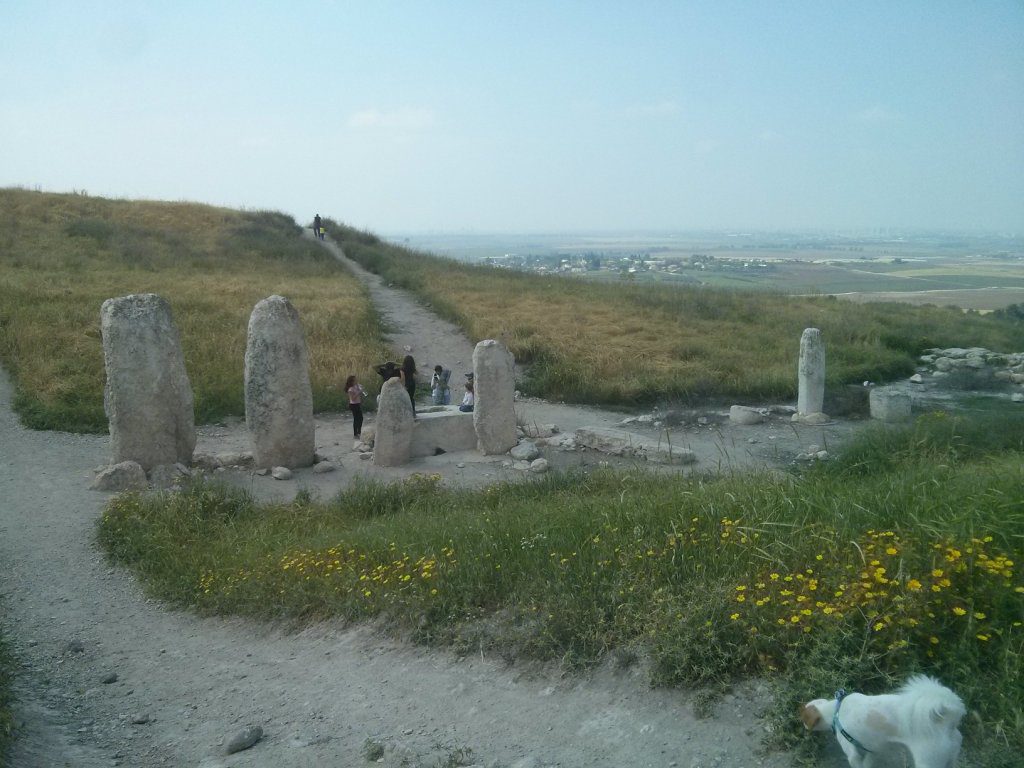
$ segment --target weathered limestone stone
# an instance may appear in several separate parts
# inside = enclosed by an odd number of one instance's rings
[[[510,454],[514,460],[521,460],[532,461],[540,456],[540,452],[536,444],[528,440],[524,440],[511,449]]]
[[[245,358],[245,397],[246,421],[253,447],[255,467],[306,467],[314,463],[314,426],[308,352],[298,313],[285,297],[273,295],[257,303],[250,317]]]
[[[146,474],[141,465],[133,461],[123,461],[106,468],[99,473],[90,486],[92,490],[111,491],[120,491],[145,488],[147,484]]]
[[[548,471],[549,467],[549,463],[547,459],[541,458],[537,458],[530,463],[530,471],[537,474],[541,474]]]
[[[475,389],[474,426],[478,442],[478,449],[485,454],[503,454],[517,444],[517,438],[514,408],[514,359],[503,343],[496,340],[483,340],[476,345],[473,355],[474,385]]]
[[[870,417],[886,422],[896,422],[905,421],[911,417],[911,397],[906,393],[883,387],[878,387],[870,391],[869,396]]]
[[[289,468],[282,466],[275,466],[271,471],[271,476],[277,480],[289,480],[293,478],[293,474]]]
[[[155,488],[162,489],[168,489],[180,485],[186,474],[181,471],[180,465],[172,465],[166,464],[155,466],[148,474],[149,483]]]
[[[145,470],[161,464],[190,463],[196,440],[194,424],[193,396],[184,363],[178,331],[174,324],[169,303],[155,294],[134,294],[106,300],[101,306],[101,327],[106,374],[104,405],[110,425],[112,462],[135,461]]]
[[[669,440],[658,440],[619,430],[597,427],[582,427],[576,430],[574,443],[595,450],[613,455],[637,458],[660,464],[689,464],[698,460],[692,449],[674,445]]]
[[[823,407],[825,376],[825,351],[820,330],[815,328],[804,329],[801,339],[798,370],[798,391],[797,416],[803,416],[822,413]]]
[[[400,379],[392,378],[384,382],[378,400],[373,459],[373,463],[378,466],[400,466],[408,463],[414,427],[414,421],[411,402],[408,393]]]
[[[412,458],[436,455],[439,452],[456,452],[476,449],[477,440],[473,425],[473,414],[460,411],[457,406],[442,406],[428,413],[423,410],[417,412],[409,453]]]
[[[764,421],[764,416],[756,409],[749,407],[738,405],[733,405],[730,409],[729,419],[731,423],[739,425],[750,425],[759,424]]]

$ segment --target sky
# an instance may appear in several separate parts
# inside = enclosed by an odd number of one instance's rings
[[[857,2],[842,0],[540,1],[439,0],[350,2],[3,0],[0,4],[0,185],[128,198],[196,201],[241,208],[283,210],[305,223],[316,213],[384,234],[426,232],[490,233],[721,230],[858,230],[884,228],[1024,234],[1024,0]]]

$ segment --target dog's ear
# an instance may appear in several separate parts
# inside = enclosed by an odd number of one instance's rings
[[[800,707],[799,714],[802,721],[806,729],[810,730],[814,730],[816,725],[821,721],[822,717],[820,711],[812,704],[808,704]]]

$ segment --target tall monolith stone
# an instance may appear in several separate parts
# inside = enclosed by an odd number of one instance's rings
[[[501,454],[508,451],[518,443],[514,407],[515,384],[514,379],[514,358],[503,343],[496,340],[485,340],[478,343],[474,349],[473,358],[475,404],[473,419],[479,450],[485,454]]]
[[[400,378],[390,378],[384,382],[378,399],[374,441],[373,463],[378,466],[401,466],[409,462],[413,432],[415,427],[411,399]]]
[[[147,470],[161,464],[190,463],[195,443],[193,396],[185,366],[179,336],[168,302],[156,294],[134,294],[106,300],[101,307],[101,328],[106,376],[104,402],[111,438],[112,464],[133,460]]]
[[[253,447],[254,464],[258,467],[305,467],[314,463],[315,437],[308,352],[298,312],[285,297],[273,295],[257,303],[250,317],[245,358],[245,399],[246,421]]]
[[[827,422],[828,418],[823,412],[825,376],[825,351],[820,330],[815,328],[808,328],[803,331],[800,343],[798,370],[798,395],[797,412],[793,417],[793,421],[809,424],[821,424]]]

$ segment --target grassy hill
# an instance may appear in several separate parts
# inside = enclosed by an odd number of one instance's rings
[[[415,292],[442,314],[461,325],[472,339],[504,337],[519,361],[532,362],[528,392],[556,399],[609,404],[709,398],[751,399],[796,397],[796,365],[801,331],[808,326],[821,328],[827,345],[828,384],[885,380],[913,373],[915,357],[930,346],[982,346],[1004,352],[1024,350],[1024,325],[947,308],[884,304],[856,305],[827,298],[795,298],[763,291],[724,290],[663,284],[618,284],[515,272],[468,264],[408,250],[332,221],[328,230],[351,257],[389,281]]]
[[[103,401],[104,372],[98,313],[104,299],[131,293],[154,292],[169,300],[181,335],[186,364],[195,395],[196,419],[201,423],[244,412],[243,365],[248,317],[256,301],[275,293],[287,296],[299,310],[309,346],[315,410],[343,410],[347,404],[341,389],[346,375],[356,373],[373,384],[372,364],[385,358],[379,321],[362,286],[316,243],[302,239],[300,226],[281,213],[237,211],[198,204],[112,200],[72,194],[51,194],[4,188],[0,192],[0,359],[16,379],[16,407],[28,427],[100,432],[106,428]]]

